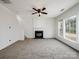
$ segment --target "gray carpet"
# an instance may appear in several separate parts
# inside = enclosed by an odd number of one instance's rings
[[[19,41],[12,45],[0,51],[0,59],[79,59],[79,53],[74,50],[71,48],[58,41],[54,39],[27,39],[29,40]]]

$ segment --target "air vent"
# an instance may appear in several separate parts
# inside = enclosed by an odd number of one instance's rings
[[[7,4],[11,4],[11,1],[9,0],[1,0],[2,2]]]
[[[63,12],[64,10],[64,8],[59,11]]]

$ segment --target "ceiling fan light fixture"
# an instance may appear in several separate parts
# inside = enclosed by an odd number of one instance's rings
[[[47,14],[45,15],[49,14],[44,11],[45,10],[47,9],[45,7],[41,8],[40,9],[38,8],[31,8],[35,11],[37,11],[31,14],[33,15],[38,13],[38,14],[40,18],[41,14]]]

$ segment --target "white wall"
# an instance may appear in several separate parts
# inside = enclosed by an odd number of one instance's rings
[[[44,38],[55,38],[55,20],[52,18],[46,18],[48,17],[44,18],[39,17],[35,19],[34,20],[34,30],[43,30],[44,32]]]
[[[43,30],[44,32],[44,38],[55,38],[55,20],[53,18],[49,18],[44,15],[44,16],[39,17],[36,15],[34,15],[34,16],[28,13],[26,14],[19,14],[19,15],[22,20],[21,22],[23,25],[25,33],[25,36],[28,38],[34,38],[35,36],[35,35],[34,31],[37,30]]]
[[[64,19],[64,20],[72,16],[77,15],[79,18],[79,3],[73,7],[61,15],[56,18],[57,19],[56,24],[56,31],[58,31],[58,20]],[[78,42],[74,42],[67,40],[62,37],[60,37],[58,36],[58,32],[56,32],[56,38],[57,38],[62,41],[64,42],[70,46],[78,50],[79,50],[79,43]],[[77,20],[79,20],[78,18]],[[78,32],[77,34],[79,34]],[[78,25],[78,27],[79,27],[79,26]],[[78,40],[79,40],[79,39],[78,38]]]
[[[1,5],[0,6],[0,50],[6,47],[19,40],[24,40],[24,33],[19,24],[16,18],[16,15],[9,10],[5,7]]]
[[[19,16],[21,20],[22,27],[24,28],[24,35],[28,38],[34,38],[34,32],[33,25],[33,21],[32,16],[31,16],[28,14],[19,14]]]

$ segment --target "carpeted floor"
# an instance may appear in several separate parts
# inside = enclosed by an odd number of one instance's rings
[[[58,41],[54,39],[28,39],[30,40],[19,41],[12,45],[8,47],[7,48],[0,51],[0,59],[79,59],[79,53],[74,50],[71,48]]]

